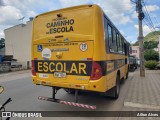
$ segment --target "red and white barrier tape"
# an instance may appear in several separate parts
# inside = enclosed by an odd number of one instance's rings
[[[84,108],[95,110],[96,108],[96,106],[94,106],[83,104],[72,102],[65,101],[61,100],[55,100],[51,98],[39,96],[38,98],[39,100],[43,100],[53,102],[61,103],[62,104],[74,106]]]
[[[78,103],[65,101],[60,101],[61,104],[64,104],[74,106],[85,108],[94,110],[95,108],[96,110],[96,106],[92,106]]]

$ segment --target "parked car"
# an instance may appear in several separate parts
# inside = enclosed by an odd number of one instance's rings
[[[140,59],[137,59],[137,64],[139,68],[140,65]]]
[[[16,61],[3,61],[3,63],[5,63],[9,65],[11,69],[12,68],[22,68],[22,64]]]
[[[22,64],[16,61],[11,61],[11,68],[22,68]]]
[[[129,56],[129,70],[133,70],[137,69],[138,66],[136,57],[134,56]]]

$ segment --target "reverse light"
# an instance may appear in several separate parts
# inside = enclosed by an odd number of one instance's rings
[[[102,76],[102,69],[100,65],[96,62],[93,62],[92,65],[92,70],[90,80],[96,80],[101,78]]]

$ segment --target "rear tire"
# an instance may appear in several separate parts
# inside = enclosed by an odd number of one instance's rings
[[[128,73],[129,75],[128,70],[126,74],[126,79],[128,79]]]
[[[112,93],[112,97],[115,99],[117,99],[119,97],[120,89],[120,76],[121,75],[117,74],[116,82],[116,86],[113,88],[111,89],[113,89]]]

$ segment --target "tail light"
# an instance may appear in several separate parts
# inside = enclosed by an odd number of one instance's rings
[[[93,62],[92,65],[92,70],[90,80],[96,80],[101,78],[102,76],[102,69],[100,65],[96,62]]]
[[[36,76],[35,67],[34,60],[32,60],[32,75],[35,76]]]

